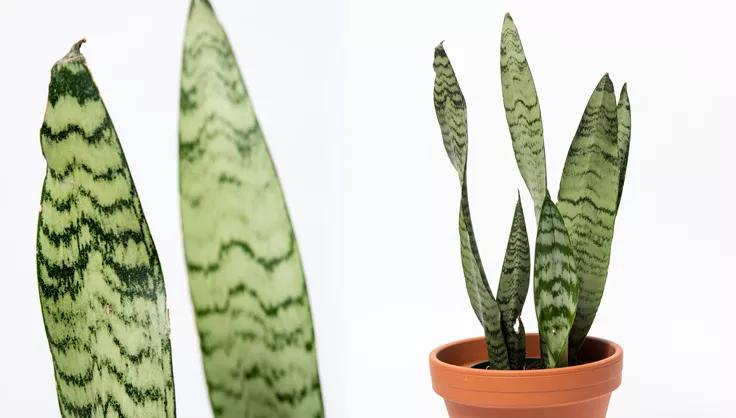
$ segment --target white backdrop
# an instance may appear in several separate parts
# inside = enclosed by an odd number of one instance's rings
[[[633,108],[633,136],[627,183],[617,224],[608,287],[592,333],[622,343],[626,354],[623,385],[613,396],[609,417],[726,417],[728,376],[733,372],[733,311],[726,308],[736,288],[732,266],[735,190],[733,121],[736,65],[732,45],[736,35],[733,6],[714,0],[696,2],[549,2],[402,0],[212,1],[231,38],[279,170],[302,249],[317,330],[320,367],[327,412],[331,418],[445,417],[443,404],[430,388],[427,353],[438,344],[481,333],[464,291],[457,237],[459,186],[443,148],[432,105],[432,51],[444,39],[469,105],[470,139],[469,176],[471,205],[483,260],[492,281],[498,276],[517,188],[530,215],[531,202],[516,169],[502,107],[498,63],[500,28],[505,11],[513,13],[531,64],[542,106],[551,193],[555,194],[566,152],[588,97],[600,76],[608,70],[618,89],[627,80]],[[5,194],[0,217],[0,244],[5,266],[0,284],[0,417],[58,417],[51,363],[39,308],[35,272],[35,225],[44,166],[38,135],[46,100],[49,68],[81,35],[89,39],[83,49],[120,136],[163,264],[171,312],[174,367],[179,417],[210,417],[184,268],[179,225],[177,171],[178,72],[188,2],[2,1],[0,16],[0,121],[5,148],[0,154],[0,179]],[[536,329],[531,296],[523,315],[529,331]]]
[[[0,417],[58,417],[52,366],[39,307],[35,265],[35,230],[45,165],[39,145],[39,132],[45,108],[50,67],[83,35],[88,41],[82,48],[121,139],[164,270],[172,325],[172,343],[178,417],[198,418],[211,416],[186,278],[181,240],[178,201],[177,142],[180,59],[189,1],[49,1],[1,1],[0,14],[0,44],[3,58],[0,67],[0,117],[4,150],[0,152],[0,176],[4,193],[0,221],[3,273],[0,282]],[[344,11],[339,0],[261,2],[214,0],[214,5],[231,39],[282,180],[303,255],[317,333],[319,361],[326,408],[332,417],[346,416],[342,356],[342,291],[339,199],[342,110],[342,50]]]
[[[443,148],[432,104],[432,49],[443,39],[465,94],[469,111],[469,193],[474,223],[484,264],[495,287],[511,222],[517,189],[521,190],[527,215],[532,213],[531,201],[516,168],[502,104],[499,68],[499,41],[504,12],[511,11],[520,32],[540,96],[551,193],[556,196],[564,158],[588,98],[600,77],[609,71],[617,89],[628,80],[633,112],[633,133],[627,182],[616,227],[608,286],[592,334],[619,341],[625,350],[624,383],[612,398],[609,418],[684,417],[723,417],[730,416],[733,382],[725,379],[733,369],[733,308],[726,306],[734,292],[734,204],[736,200],[733,124],[736,64],[733,45],[736,35],[733,20],[736,10],[729,2],[561,1],[376,0],[351,2],[349,13],[349,103],[345,225],[346,273],[351,283],[348,296],[348,346],[346,356],[352,365],[366,365],[347,375],[349,418],[398,417],[447,417],[440,399],[431,390],[427,361],[429,350],[445,342],[482,333],[465,294],[459,254],[457,223],[459,184]],[[531,295],[522,316],[529,329],[537,329]]]

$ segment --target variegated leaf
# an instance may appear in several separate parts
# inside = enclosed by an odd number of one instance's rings
[[[180,120],[180,181],[183,233],[190,288],[194,307],[212,408],[216,417],[319,417],[324,416],[310,307],[300,255],[280,184],[264,138],[228,39],[209,2],[205,0],[193,0],[186,29],[181,82]]]
[[[132,178],[114,127],[80,50],[81,41],[52,68],[47,107],[40,135],[47,168],[43,187],[37,234],[37,272],[41,306],[55,373],[60,411],[63,417],[175,417],[175,404],[168,317],[162,271]]]
[[[570,349],[574,359],[591,326],[600,303],[606,281],[619,187],[619,166],[617,132],[618,128],[616,102],[612,83],[607,74],[600,81],[590,98],[567,156],[560,185],[558,207],[569,232],[576,263],[580,290],[580,299],[570,340]]]
[[[528,292],[530,271],[530,250],[523,210],[519,196],[517,201],[502,268],[497,295],[497,299],[501,313],[502,328],[507,345],[511,369],[523,369],[526,360],[525,345],[525,335],[523,325],[520,316]]]
[[[567,366],[568,337],[576,315],[576,308],[578,301],[578,280],[576,276],[576,264],[566,226],[555,204],[547,197],[543,204],[536,241],[534,277],[534,290],[536,314],[539,328],[542,360],[546,368]]]
[[[465,169],[467,157],[467,139],[468,135],[467,122],[467,113],[465,100],[457,80],[452,66],[441,42],[435,49],[434,61],[433,66],[436,75],[434,89],[434,102],[436,114],[440,127],[444,145],[451,162],[462,181],[465,175]]]
[[[509,369],[509,360],[501,325],[501,312],[488,284],[478,251],[471,220],[468,200],[466,176],[467,146],[467,117],[465,101],[451,65],[441,43],[435,48],[434,67],[436,75],[434,89],[434,104],[447,153],[459,176],[461,187],[461,199],[459,219],[459,226],[462,262],[467,292],[473,309],[484,329],[491,369]]]
[[[500,62],[503,100],[517,165],[535,203],[535,214],[538,222],[542,204],[547,193],[546,167],[542,120],[538,97],[534,83],[517,29],[510,15],[506,14],[503,25],[501,40]]]
[[[631,134],[631,113],[629,99],[627,91],[627,86],[625,83],[622,88],[617,106],[617,112],[618,126],[617,135],[619,166],[619,184],[617,202],[617,212],[620,204],[627,168]]]

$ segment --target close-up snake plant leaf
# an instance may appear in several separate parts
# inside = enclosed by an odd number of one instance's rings
[[[607,275],[614,224],[617,209],[620,178],[617,132],[618,128],[616,98],[610,78],[607,73],[602,78],[591,95],[569,150],[563,171],[558,196],[558,208],[567,226],[574,251],[580,290],[580,298],[572,331],[570,335],[570,348],[573,359],[580,348],[592,324],[602,297]]]
[[[175,417],[175,406],[168,315],[162,270],[117,134],[80,50],[81,40],[52,69],[46,110],[40,134],[41,146],[48,167],[43,186],[37,234],[37,274],[42,313],[54,367],[60,412],[63,417]]]
[[[446,151],[459,177],[461,192],[461,198],[459,214],[459,228],[462,264],[467,292],[473,309],[482,325],[486,337],[490,369],[509,369],[509,357],[501,324],[501,310],[490,289],[479,255],[471,221],[467,189],[466,171],[468,138],[467,129],[467,112],[465,100],[448,57],[441,43],[435,48],[434,63],[435,78],[434,91],[434,105]]]
[[[208,0],[192,0],[185,35],[181,81],[179,140],[180,200],[185,252],[191,296],[195,311],[205,372],[212,408],[216,417],[319,417],[324,416],[310,306],[299,250],[276,171],[229,41]]]
[[[614,224],[621,198],[628,158],[631,129],[630,104],[625,84],[617,106],[612,83],[607,74],[600,81],[589,101],[569,150],[562,176],[557,205],[552,201],[547,188],[546,162],[540,105],[533,79],[516,26],[510,15],[505,14],[501,37],[500,62],[503,102],[517,166],[534,202],[537,225],[534,270],[534,296],[540,339],[541,364],[547,369],[578,363],[578,354],[590,328],[600,303],[607,275]],[[467,150],[467,118],[465,102],[452,67],[441,43],[435,50],[434,63],[435,74],[434,103],[445,148],[460,178],[462,193],[460,220],[462,260],[467,290],[474,310],[484,327],[491,369],[535,367],[538,361],[525,358],[525,330],[520,318],[529,283],[530,266],[529,245],[521,202],[518,198],[500,278],[497,299],[492,294],[480,261],[470,218],[467,196],[466,170]]]

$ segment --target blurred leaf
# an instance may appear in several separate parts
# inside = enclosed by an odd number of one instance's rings
[[[324,416],[310,307],[300,255],[279,180],[228,39],[209,2],[193,0],[186,29],[182,69],[180,111],[180,182],[183,233],[191,294],[194,307],[212,408],[216,417],[319,417]]]

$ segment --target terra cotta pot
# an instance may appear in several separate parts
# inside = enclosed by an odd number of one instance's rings
[[[430,353],[430,370],[434,392],[443,396],[450,418],[605,418],[611,393],[620,385],[623,363],[623,350],[618,344],[589,336],[584,343],[579,357],[585,364],[561,368],[536,370],[491,370],[473,369],[472,366],[487,360],[487,355],[484,338],[480,337],[453,342],[439,347]],[[526,334],[526,352],[528,358],[539,358],[539,334]]]

